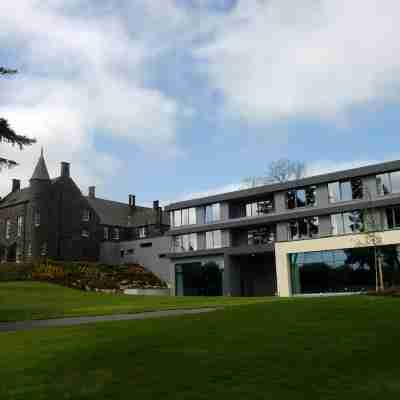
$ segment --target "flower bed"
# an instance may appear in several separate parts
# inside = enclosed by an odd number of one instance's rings
[[[151,272],[139,265],[133,264],[115,266],[95,263],[79,262],[64,262],[48,260],[47,262],[36,264],[18,264],[10,263],[0,264],[0,281],[10,281],[31,280],[52,282],[84,290],[109,290],[118,292],[122,292],[126,289],[133,288],[165,288],[167,285]]]

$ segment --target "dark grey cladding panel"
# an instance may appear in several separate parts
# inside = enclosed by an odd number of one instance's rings
[[[173,229],[167,232],[167,235],[173,235],[222,229],[243,228],[264,225],[272,223],[288,221],[294,219],[304,217],[328,215],[343,212],[351,211],[357,209],[366,209],[370,208],[391,206],[400,204],[400,194],[386,196],[372,200],[360,200],[331,204],[327,207],[311,207],[294,210],[287,210],[283,213],[272,213],[264,217],[244,218],[232,219],[217,223],[201,225],[194,225],[183,228]]]
[[[400,170],[400,160],[399,160],[371,165],[363,167],[340,171],[327,174],[319,175],[314,176],[292,181],[262,186],[254,188],[225,193],[217,195],[196,199],[173,203],[164,208],[168,211],[182,208],[198,206],[217,202],[233,200],[243,200],[257,197],[265,194],[306,186],[332,182],[333,181],[371,175],[398,170]]]
[[[192,257],[199,257],[211,255],[224,255],[226,248],[220,248],[218,249],[209,249],[193,251],[188,252],[172,253],[167,253],[166,256],[167,257],[171,259],[180,259]]]
[[[169,253],[165,256],[172,259],[177,259],[201,257],[207,256],[226,255],[234,256],[237,255],[243,255],[263,253],[269,253],[274,252],[274,244],[267,244],[265,245],[247,245],[235,247],[229,247],[217,249],[200,250],[196,251],[177,253]]]

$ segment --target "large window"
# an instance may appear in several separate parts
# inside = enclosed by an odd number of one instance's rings
[[[396,229],[400,228],[400,207],[390,207],[392,208],[387,208],[385,211],[387,223],[387,228],[390,229]]]
[[[198,248],[197,239],[197,235],[198,234],[194,233],[192,234],[178,235],[173,237],[172,240],[172,251],[175,252],[179,252],[196,251]]]
[[[359,210],[355,210],[351,212],[336,214],[331,215],[332,233],[334,235],[346,234],[363,232],[364,228],[364,222],[363,213]]]
[[[222,246],[222,239],[221,230],[216,230],[214,231],[210,231],[206,232],[206,248],[208,249],[221,248]]]
[[[181,209],[179,210],[171,211],[171,222],[173,227],[178,227],[186,225],[191,225],[196,224],[196,208],[192,207],[192,208]]]
[[[381,174],[376,176],[377,190],[379,195],[384,195],[392,193],[399,193],[400,191],[400,171],[396,171],[394,172]]]
[[[218,221],[221,219],[221,212],[220,203],[213,203],[215,204],[207,205],[205,208],[205,223],[210,223]]]
[[[349,180],[333,182],[328,184],[330,202],[350,201],[356,199],[362,199],[363,195],[363,187],[361,178],[354,178]]]
[[[351,249],[346,249],[327,251],[299,253],[290,254],[291,284],[293,294],[309,293],[362,292],[375,289],[375,259],[373,247],[358,247]],[[400,283],[400,250],[399,246],[384,246],[376,248],[378,255],[381,260],[383,269],[383,274],[385,287],[396,286]]]
[[[261,227],[254,229],[248,231],[248,244],[251,245],[255,245],[266,244],[271,243],[275,241],[275,235],[276,235],[274,226],[267,226],[265,227]]]
[[[287,207],[288,209],[292,209],[304,207],[309,206],[314,206],[316,203],[316,186],[310,186],[305,188],[299,189],[290,190],[286,193]]]
[[[248,203],[246,204],[245,209],[245,216],[248,217],[259,216],[267,214],[273,211],[274,207],[273,203],[273,199],[271,196],[271,198],[254,202]]]
[[[296,240],[310,238],[317,236],[319,233],[319,221],[318,217],[305,217],[307,218],[302,218],[290,221],[289,224],[289,240]]]

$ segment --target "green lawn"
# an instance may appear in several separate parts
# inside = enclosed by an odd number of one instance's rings
[[[168,309],[230,305],[272,301],[267,298],[242,298],[220,297],[163,297],[141,296],[115,295],[80,291],[56,285],[37,282],[11,282],[9,283],[0,283],[0,321],[9,321],[50,318],[69,316],[100,315],[123,313],[132,313],[144,311]]]
[[[184,400],[203,399],[233,400],[256,399],[358,400],[395,399],[400,397],[400,299],[363,297],[352,297],[296,299],[233,307],[208,314],[139,321],[106,322],[77,327],[45,329],[13,333],[0,333],[0,398],[9,400],[22,399],[142,399]]]

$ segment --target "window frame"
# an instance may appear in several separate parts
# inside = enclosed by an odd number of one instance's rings
[[[310,185],[304,187],[287,190],[285,193],[286,199],[286,209],[291,210],[302,208],[306,208],[315,207],[317,204],[317,185]],[[300,192],[304,192],[304,204],[301,204],[299,194]],[[310,199],[309,195],[312,191],[313,197],[313,201],[308,200]],[[290,206],[291,201],[293,203],[293,207]]]

